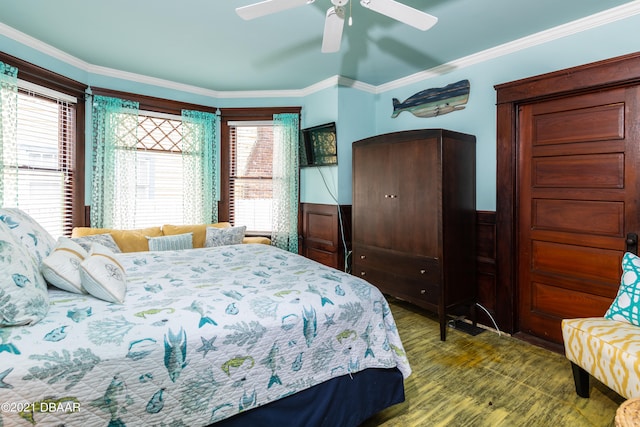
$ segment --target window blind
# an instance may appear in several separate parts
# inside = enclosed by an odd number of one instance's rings
[[[72,226],[73,194],[76,168],[74,151],[75,147],[75,131],[76,109],[75,98],[25,82],[19,82],[17,121],[17,141],[18,207],[28,213],[35,219],[54,237],[71,234]]]
[[[272,228],[272,196],[273,130],[272,122],[232,122],[230,126],[230,167],[229,180],[230,220],[233,225],[239,226],[246,225],[248,233],[259,234],[270,233]]]

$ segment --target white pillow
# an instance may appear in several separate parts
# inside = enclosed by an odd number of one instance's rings
[[[23,245],[33,259],[36,266],[39,268],[41,260],[47,257],[56,244],[55,240],[38,222],[25,212],[17,208],[0,208],[0,221],[6,224],[15,241]]]
[[[239,226],[237,227],[220,228],[212,227],[207,227],[204,247],[216,247],[221,246],[241,244],[245,236],[246,226]]]
[[[70,238],[64,237],[60,237],[56,246],[47,258],[44,259],[41,264],[41,270],[42,274],[48,283],[58,288],[69,292],[86,294],[88,292],[82,287],[79,267],[83,260],[87,258],[88,254],[84,248]]]
[[[18,241],[12,235],[5,222],[0,221],[0,327],[9,326],[35,324],[47,315],[49,308],[49,297],[46,283],[35,264],[28,250]]]
[[[163,251],[172,250],[193,249],[193,231],[188,233],[155,237],[151,237],[147,236],[149,248],[149,251]]]
[[[106,247],[98,243],[93,243],[88,257],[80,264],[80,274],[83,288],[90,294],[97,298],[114,303],[123,303],[125,298],[126,290],[126,278],[124,269],[118,262],[114,253]]]

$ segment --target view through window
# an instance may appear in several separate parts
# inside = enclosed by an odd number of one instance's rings
[[[180,116],[164,115],[159,113],[145,112],[140,111],[139,116],[139,122],[137,131],[138,141],[136,160],[136,194],[135,227],[140,228],[155,226],[159,224],[183,224],[183,175],[182,152],[180,146],[182,139],[182,122]]]
[[[261,234],[270,233],[272,228],[272,179],[273,139],[273,126],[271,121],[263,122],[240,122],[230,123],[230,172],[229,176],[230,222],[236,226],[247,225],[247,233]]]
[[[70,234],[73,220],[73,187],[75,183],[75,166],[74,157],[75,136],[74,132],[76,115],[74,98],[59,94],[51,94],[52,91],[26,84],[21,84],[18,94],[17,127],[18,202],[17,207],[25,211],[41,224],[52,236],[57,237]],[[6,169],[5,174],[16,173]]]

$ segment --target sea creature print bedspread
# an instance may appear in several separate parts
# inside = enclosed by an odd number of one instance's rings
[[[203,426],[290,395],[327,380],[369,368],[399,368],[406,378],[411,371],[388,303],[378,289],[358,278],[262,243],[230,246],[179,251],[126,253],[117,255],[127,274],[127,294],[123,305],[108,303],[91,297],[50,289],[51,308],[46,318],[33,326],[0,328],[0,426],[133,426],[172,425]]]

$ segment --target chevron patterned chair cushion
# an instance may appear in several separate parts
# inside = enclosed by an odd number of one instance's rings
[[[580,396],[588,397],[588,377],[585,371],[627,399],[640,396],[640,327],[624,322],[601,318],[581,318],[579,319],[563,319],[562,324],[562,330],[564,342],[565,354],[574,366],[574,380],[576,380],[576,390]],[[580,369],[582,370],[583,387],[580,391]]]
[[[568,319],[562,320],[562,331],[566,357],[571,361],[575,385],[577,394],[583,397],[589,397],[589,374],[596,378],[623,397],[629,398],[640,397],[640,257],[627,251],[621,260],[622,273],[618,292],[616,297],[603,317]]]

